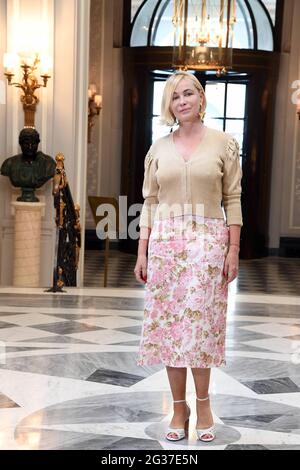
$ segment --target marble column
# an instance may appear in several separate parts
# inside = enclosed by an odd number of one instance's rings
[[[20,287],[40,287],[40,271],[41,249],[41,221],[44,214],[45,204],[40,202],[36,203],[18,202],[13,201],[12,204],[13,211],[15,215],[15,230],[14,261],[13,286]]]

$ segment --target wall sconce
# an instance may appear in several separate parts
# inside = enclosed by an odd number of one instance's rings
[[[48,78],[51,78],[49,71],[51,67],[51,61],[49,57],[45,56],[39,57],[37,54],[33,57],[20,58],[17,54],[5,53],[4,58],[5,76],[7,77],[8,85],[17,87],[21,89],[23,93],[21,96],[21,103],[22,101],[25,117],[25,126],[34,126],[36,107],[39,102],[39,98],[35,94],[36,90],[42,87],[47,87]],[[12,82],[12,80],[15,75],[15,70],[19,65],[22,70],[22,74],[23,74],[21,83],[16,82]],[[34,74],[39,65],[40,71],[40,75],[43,80],[43,84],[39,84],[38,80]]]
[[[88,143],[91,143],[91,132],[92,128],[95,124],[94,120],[95,116],[99,115],[100,111],[102,108],[102,96],[97,94],[97,89],[95,84],[91,84],[89,87],[88,92]]]

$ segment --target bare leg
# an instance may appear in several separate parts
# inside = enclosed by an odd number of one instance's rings
[[[186,399],[186,382],[187,370],[186,368],[182,368],[166,367],[171,390],[174,401]],[[183,402],[181,403],[173,403],[174,410],[174,414],[171,422],[169,427],[176,428],[184,428],[184,424],[187,418],[187,405]]]
[[[199,368],[192,368],[192,372],[194,380],[196,392],[196,396],[201,399],[208,397],[209,393],[210,374],[211,370],[210,368],[203,369]],[[213,423],[213,418],[210,407],[210,400],[204,401],[196,401],[197,415],[197,423],[196,427],[202,429],[209,428]]]

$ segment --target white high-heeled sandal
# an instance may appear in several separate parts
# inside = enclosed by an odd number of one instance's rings
[[[214,423],[211,427],[203,429],[196,428],[196,430],[197,436],[200,441],[206,442],[210,442],[215,439],[216,436],[215,429]],[[206,401],[209,399],[209,395],[208,397],[201,399],[197,397],[195,399],[201,402]]]
[[[167,440],[172,441],[178,441],[188,437],[189,420],[191,411],[189,406],[186,400],[179,400],[177,401],[173,401],[173,403],[176,403],[185,402],[188,409],[188,416],[185,422],[185,424],[184,428],[173,428],[169,427],[165,436]],[[173,437],[170,436],[174,435],[173,436]]]

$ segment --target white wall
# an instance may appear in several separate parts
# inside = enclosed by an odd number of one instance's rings
[[[0,33],[3,37],[0,43],[1,58],[5,50],[12,52],[16,47],[15,38],[19,35],[18,22],[29,18],[39,24],[44,22],[43,32],[37,41],[45,39],[49,55],[53,56],[54,68],[47,89],[38,91],[41,101],[38,106],[35,125],[41,136],[40,149],[54,157],[59,152],[65,153],[67,174],[74,200],[82,206],[82,224],[84,232],[85,206],[87,115],[88,55],[89,21],[89,0],[0,0]],[[1,176],[0,181],[1,200],[0,211],[1,226],[0,227],[1,262],[0,281],[1,285],[10,285],[12,281],[14,223],[9,204],[16,193],[11,189],[8,179]],[[24,122],[23,110],[19,98],[19,90],[9,86],[7,94],[7,106],[0,106],[0,126],[1,138],[0,143],[1,161],[14,154],[19,153],[18,136]],[[51,183],[47,183],[37,195],[46,202],[46,212],[42,228],[42,259],[41,286],[49,285],[52,281],[54,237],[55,233],[53,203],[51,192]],[[83,265],[83,253],[82,253],[80,267],[80,283],[82,279]]]
[[[112,1],[104,0],[104,29],[102,49],[101,78],[103,86],[103,103],[102,118],[100,134],[100,146],[101,164],[99,170],[99,184],[98,189],[102,195],[106,196],[118,197],[120,193],[121,165],[121,146],[123,115],[123,81],[122,58],[122,50],[113,47],[114,35],[114,12],[118,7],[118,0]],[[114,3],[114,8],[111,7]]]
[[[296,113],[296,105],[292,103],[291,98],[293,91],[291,85],[296,80],[300,80],[300,30],[299,26],[300,10],[300,2],[296,0],[285,0],[285,12],[281,55],[275,114],[275,130],[274,134],[271,194],[271,208],[270,212],[269,243],[269,248],[279,248],[280,237],[300,237],[300,159],[299,155],[300,149],[300,122]]]
[[[0,161],[4,160],[4,156],[7,155],[6,144],[6,104],[0,104]],[[7,16],[6,9],[6,0],[0,0],[0,57],[2,57],[6,50],[6,20]],[[8,186],[7,182],[5,180],[0,182],[0,265],[2,264],[3,252],[2,245],[3,235],[4,237],[3,228],[3,220],[5,204],[5,193]],[[4,61],[0,60],[0,80],[4,80],[4,75],[3,62]]]
[[[123,109],[123,84],[122,49],[113,46],[119,41],[120,31],[122,31],[122,11],[122,2],[118,0],[91,0],[91,29],[90,70],[90,83],[96,83],[99,91],[103,98],[103,107],[92,131],[92,141],[89,146],[88,153],[87,195],[113,197],[118,198],[120,194],[121,177],[122,141]],[[89,208],[87,208],[86,228],[95,229],[93,218]]]

